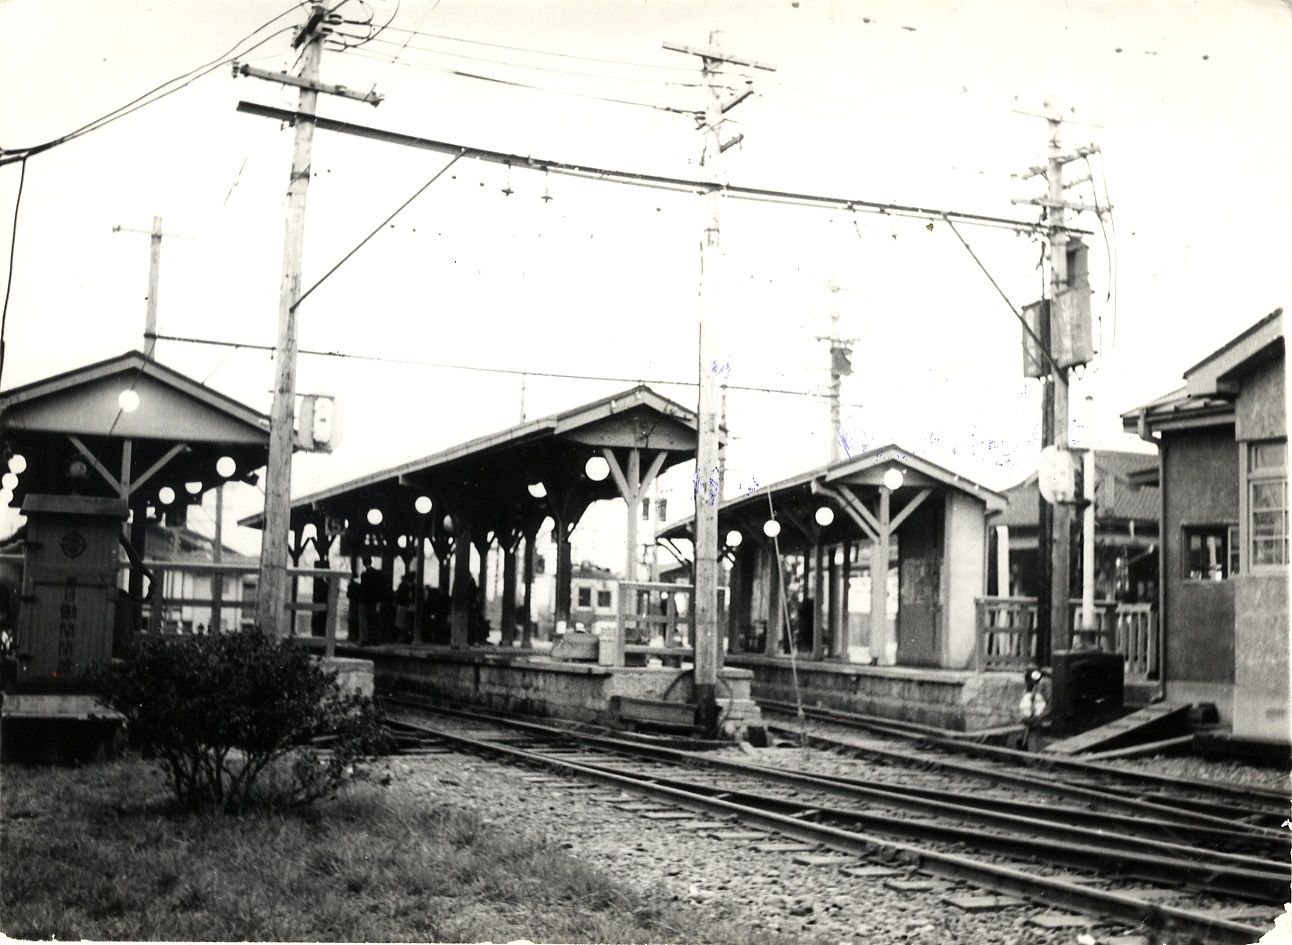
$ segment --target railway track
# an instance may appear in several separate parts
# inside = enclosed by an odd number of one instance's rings
[[[994,779],[1038,792],[1088,803],[1119,805],[1147,817],[1164,816],[1231,831],[1262,834],[1286,844],[1287,834],[1280,828],[1290,809],[1287,793],[1212,779],[1192,779],[1132,770],[1081,759],[1027,752],[939,736],[928,728],[818,707],[803,707],[805,719],[842,728],[845,736],[815,729],[805,735],[814,746],[907,767],[927,767],[969,776]],[[793,717],[797,710],[792,704],[760,701],[763,712]],[[773,724],[769,731],[782,737],[799,739],[803,731]],[[857,731],[878,735],[883,741],[859,740],[848,736]]]
[[[1175,816],[1135,817],[1100,810],[986,797],[960,784],[904,783],[889,776],[866,778],[858,762],[835,758],[837,771],[804,771],[642,740],[575,731],[513,719],[451,710],[403,699],[386,699],[384,704],[416,714],[389,720],[397,734],[432,751],[451,750],[481,754],[612,787],[648,800],[643,816],[654,812],[659,820],[702,814],[730,819],[785,840],[859,858],[875,867],[898,862],[938,877],[1165,936],[1165,940],[1252,943],[1284,900],[1289,886],[1285,842],[1282,862],[1269,855],[1274,846],[1259,825],[1239,825],[1231,837],[1210,824],[1195,823],[1196,812],[1178,809]],[[427,712],[440,713],[448,727],[426,724]],[[465,723],[476,727],[467,732],[452,731]]]

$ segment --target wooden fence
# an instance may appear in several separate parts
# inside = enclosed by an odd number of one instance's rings
[[[1161,643],[1157,615],[1152,604],[1130,604],[1104,600],[1095,602],[1096,628],[1089,630],[1079,628],[1081,601],[1071,601],[1072,648],[1089,648],[1122,653],[1125,660],[1127,681],[1146,681],[1156,677]],[[985,597],[976,599],[976,663],[979,670],[1021,671],[1036,660],[1036,599],[1028,597]]]

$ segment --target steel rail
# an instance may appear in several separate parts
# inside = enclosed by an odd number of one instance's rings
[[[1288,794],[1275,790],[1210,779],[1199,779],[1137,771],[1092,761],[1042,754],[948,738],[927,732],[905,731],[869,716],[821,707],[804,707],[805,715],[824,721],[884,730],[888,733],[912,740],[925,742],[950,751],[1021,763],[1033,767],[1046,767],[1106,775],[1124,781],[1155,785],[1159,787],[1210,793],[1255,804],[1266,800],[1287,808],[1290,798]],[[759,707],[784,714],[795,714],[798,707],[772,700],[759,700]]]
[[[1284,864],[1244,854],[1230,853],[1149,838],[1125,836],[1119,833],[968,806],[959,803],[907,795],[895,787],[798,772],[772,766],[701,756],[678,750],[599,736],[579,735],[577,741],[608,750],[615,755],[664,761],[671,765],[699,767],[794,787],[816,790],[981,824],[1007,831],[1001,838],[957,825],[929,824],[919,821],[888,821],[861,813],[855,814],[874,826],[901,824],[900,832],[928,839],[940,839],[955,833],[963,842],[981,844],[982,837],[990,836],[990,844],[1016,854],[1020,848],[1028,855],[1048,855],[1062,849],[1069,863],[1131,866],[1161,881],[1175,882],[1183,878],[1202,891],[1214,891],[1249,899],[1258,891],[1281,902],[1290,878]],[[564,741],[571,737],[566,732],[534,723],[501,719],[497,723]],[[600,759],[584,758],[579,762],[609,770],[613,766]],[[671,781],[690,790],[704,787],[666,776]],[[1029,831],[1036,836],[1019,835],[1018,830]],[[560,757],[572,760],[568,751]]]
[[[1230,818],[1200,812],[1103,789],[1065,782],[1031,773],[1022,773],[1002,768],[987,767],[946,757],[915,755],[895,749],[857,743],[818,733],[807,733],[809,745],[840,749],[900,763],[909,766],[938,768],[1015,785],[1033,792],[1038,791],[1099,804],[1115,803],[1129,810],[1141,811],[1148,815],[1173,818],[1181,823],[1194,824],[1241,833],[1271,841],[1286,841],[1287,833],[1258,825],[1236,822]],[[799,730],[779,729],[773,726],[768,729],[793,738],[801,737]]]
[[[888,855],[932,873],[1009,895],[1031,898],[1103,919],[1113,919],[1128,926],[1157,928],[1183,938],[1200,937],[1217,945],[1246,945],[1264,933],[1261,928],[1200,912],[1148,902],[1126,894],[1092,888],[1058,878],[1041,876],[1008,866],[984,862],[963,855],[930,850],[876,836],[820,824],[629,776],[554,758],[536,752],[466,737],[426,726],[414,726],[429,735],[477,754],[498,756],[556,771],[576,774],[593,781],[650,795],[691,810],[735,816],[739,820],[795,838],[858,856]]]

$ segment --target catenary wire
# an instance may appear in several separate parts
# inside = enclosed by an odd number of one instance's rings
[[[13,277],[19,214],[25,181],[26,165],[26,158],[21,161],[17,191],[14,204],[10,246],[8,268],[3,306],[0,310],[0,379],[3,374],[4,339],[7,322],[7,312],[11,291]]]
[[[551,379],[693,387],[698,386],[698,381],[663,378],[651,378],[507,368],[447,362],[439,362],[321,349],[299,349],[299,355],[394,364],[409,366]],[[161,341],[270,352],[275,350],[273,345],[241,342],[159,333],[154,337]],[[728,390],[823,399],[829,399],[829,393],[751,385],[728,384]],[[864,405],[848,403],[841,406],[859,407]]]
[[[421,69],[446,75],[530,90],[633,106],[648,108],[660,111],[692,116],[700,114],[700,109],[684,109],[642,101],[598,95],[593,93],[549,87],[485,74],[415,62],[400,58],[393,63],[402,66]],[[390,60],[381,54],[354,49],[357,55],[385,62]]]
[[[643,63],[607,58],[602,58],[507,44],[396,27],[390,27],[391,31],[407,33],[427,38],[526,53],[611,65],[694,74],[694,69],[686,66]]]
[[[696,81],[681,81],[670,79],[641,76],[617,76],[602,72],[594,72],[557,67],[453,52],[395,40],[375,38],[371,41],[384,45],[399,46],[401,50],[410,49],[433,55],[503,66],[508,68],[525,69],[569,76],[690,88],[706,88],[706,84]]]

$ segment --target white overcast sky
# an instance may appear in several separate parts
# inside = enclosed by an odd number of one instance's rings
[[[733,87],[752,77],[755,96],[730,113],[729,133],[745,135],[722,166],[731,182],[1035,219],[1035,207],[1011,205],[1041,186],[1010,177],[1044,158],[1046,123],[1029,115],[1049,96],[1069,117],[1064,142],[1100,146],[1093,170],[1115,205],[1106,240],[1093,214],[1077,221],[1093,230],[1091,264],[1102,350],[1088,380],[1074,387],[1074,441],[1124,447],[1116,414],[1179,385],[1182,369],[1292,296],[1289,88],[1292,11],[1282,0],[1074,0],[1070,2],[913,0],[685,2],[569,0],[369,0],[378,24],[395,14],[392,28],[360,49],[324,52],[322,79],[387,96],[380,108],[324,97],[322,114],[463,144],[626,169],[696,176],[701,139],[690,117],[651,107],[702,109],[697,60],[661,48],[664,41],[704,46],[715,29],[729,52],[775,65],[776,73],[727,70]],[[393,359],[655,379],[694,378],[701,199],[483,165],[463,160],[301,306],[300,345]],[[290,107],[294,92],[222,68],[159,103],[28,161],[6,329],[5,388],[141,346],[148,259],[147,236],[112,231],[165,218],[159,331],[265,345],[274,342],[291,129],[234,111],[239,98]],[[837,303],[845,335],[857,337],[856,374],[844,381],[845,429],[854,450],[895,440],[996,488],[1032,470],[1040,436],[1036,383],[1021,378],[1018,325],[948,228],[866,214],[726,202],[721,225],[726,261],[722,324],[733,384],[824,391],[829,360],[820,341]],[[201,3],[10,0],[0,3],[0,147],[11,149],[48,141],[221,54],[292,4],[285,0],[217,0]],[[344,440],[333,455],[297,458],[293,491],[303,493],[515,423],[520,413],[520,379],[417,365],[302,357],[298,388],[339,398]],[[309,285],[446,161],[445,157],[318,132],[305,238],[305,282]],[[829,415],[824,400],[732,392],[729,492],[791,474],[826,459]],[[273,375],[269,355],[161,341],[159,359],[265,411]],[[965,226],[961,229],[1016,305],[1039,296],[1038,243],[1008,231]],[[525,404],[529,417],[593,399],[628,384],[529,378]],[[0,169],[0,245],[6,248],[19,175],[15,164]],[[292,67],[288,33],[247,55],[263,69]],[[694,388],[659,385],[659,391],[693,406]],[[303,22],[302,8],[257,35]],[[455,69],[534,88],[451,75]],[[351,0],[342,12],[361,20],[365,7]]]

